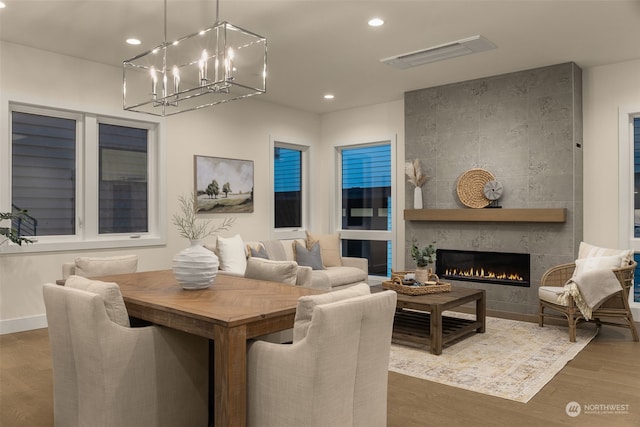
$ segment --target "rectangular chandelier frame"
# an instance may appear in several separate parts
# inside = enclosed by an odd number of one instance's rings
[[[266,92],[267,43],[266,38],[226,22],[220,22],[206,29],[171,42],[165,42],[153,49],[136,56],[123,62],[123,106],[125,110],[140,112],[158,116],[166,116],[199,109],[231,101],[261,94]]]

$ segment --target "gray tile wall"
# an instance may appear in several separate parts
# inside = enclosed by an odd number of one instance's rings
[[[407,270],[416,268],[407,248],[414,235],[422,245],[436,240],[438,248],[531,253],[531,288],[455,281],[455,285],[484,288],[487,292],[489,309],[529,314],[537,313],[537,289],[542,275],[549,266],[574,261],[582,236],[582,92],[581,70],[575,63],[565,63],[546,67],[408,92],[405,96],[405,162],[419,158],[427,175],[431,177],[423,187],[424,207],[429,209],[446,208],[469,209],[460,202],[456,193],[456,183],[459,175],[472,168],[482,168],[491,172],[505,187],[500,203],[505,208],[567,208],[568,220],[562,224],[518,223],[435,222],[405,221]],[[405,208],[413,208],[413,186],[406,183]]]

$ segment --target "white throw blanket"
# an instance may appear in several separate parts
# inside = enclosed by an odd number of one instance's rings
[[[598,307],[606,298],[620,291],[622,287],[613,271],[609,269],[598,269],[589,271],[574,277],[568,280],[564,287],[564,292],[558,296],[558,302],[564,305],[568,305],[568,297],[572,296],[579,310],[588,321],[592,318],[592,311]]]

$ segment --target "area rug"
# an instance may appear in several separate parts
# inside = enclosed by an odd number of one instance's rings
[[[390,366],[391,371],[476,392],[516,401],[526,403],[594,338],[597,332],[595,328],[577,329],[577,338],[575,344],[569,341],[568,327],[546,325],[541,328],[535,323],[517,321],[487,317],[485,334],[476,334],[444,348],[442,354],[438,356],[431,354],[428,349],[419,349],[393,344],[391,349]]]

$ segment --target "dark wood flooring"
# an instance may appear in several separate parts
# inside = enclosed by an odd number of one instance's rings
[[[389,374],[388,427],[444,426],[449,427],[515,426],[520,427],[557,426],[640,427],[640,343],[632,342],[628,330],[604,326],[596,338],[531,400],[525,404],[489,396],[393,373]],[[51,362],[47,329],[30,331],[0,336],[0,427],[44,427],[53,426]],[[594,413],[569,417],[565,410],[567,404],[573,401],[590,405]],[[627,408],[626,413],[608,415],[601,405],[618,405],[621,409]],[[590,329],[594,325],[583,325]]]

